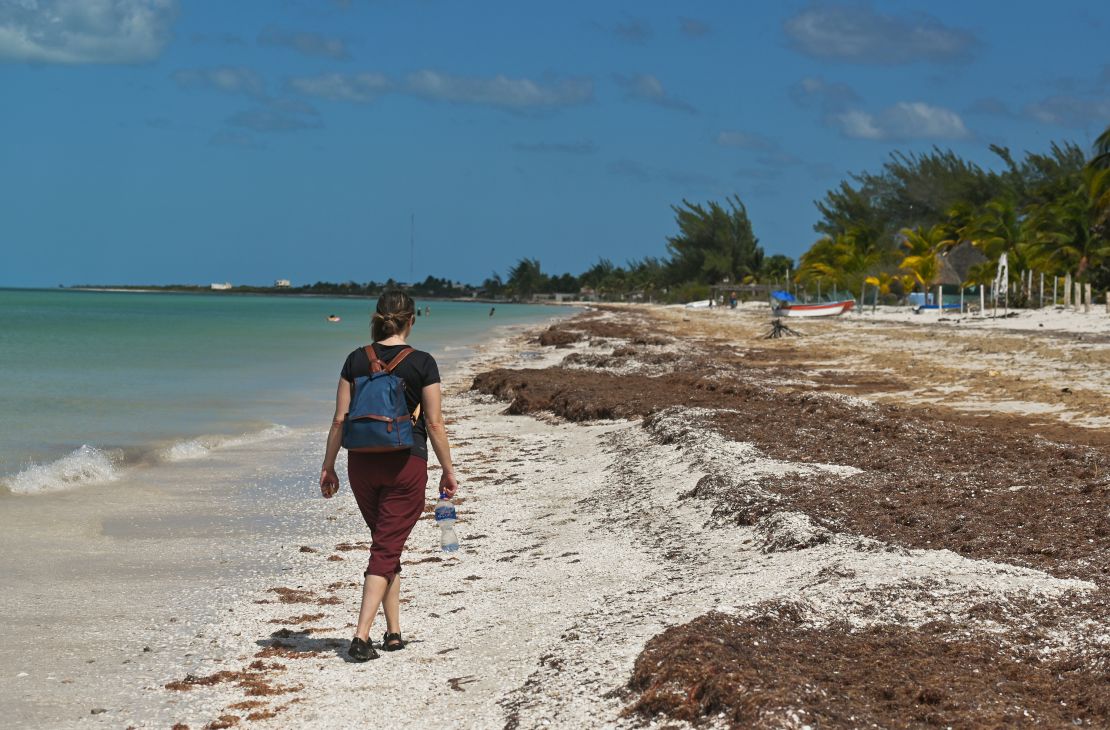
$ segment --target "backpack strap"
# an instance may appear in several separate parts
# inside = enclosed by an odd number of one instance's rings
[[[409,355],[413,352],[415,348],[407,347],[395,356],[386,366],[386,370],[391,373]],[[416,408],[411,415],[411,421],[415,424],[420,416],[422,405],[418,403]]]
[[[368,359],[370,364],[371,372],[376,373],[383,370],[390,373],[398,366],[402,363],[405,358],[415,351],[413,347],[407,347],[400,352],[389,362],[385,363],[378,358],[372,344],[364,347]],[[418,403],[416,408],[411,415],[411,419],[414,425],[420,416],[422,405]]]
[[[363,348],[369,362],[370,370],[372,374],[380,372],[387,369],[388,367],[385,363],[381,361],[371,343]]]
[[[386,370],[391,373],[396,367],[400,365],[403,360],[415,350],[411,347],[406,347],[387,364],[385,366]]]

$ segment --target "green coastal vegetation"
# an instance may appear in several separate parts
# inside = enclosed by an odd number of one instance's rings
[[[886,302],[898,302],[909,292],[926,290],[938,283],[967,288],[992,282],[1001,256],[1007,255],[1014,307],[1033,302],[1030,271],[1091,285],[1098,295],[1110,291],[1110,126],[1097,139],[1089,155],[1073,142],[1051,143],[1045,152],[1027,152],[1019,159],[1008,147],[989,146],[999,163],[998,170],[986,169],[940,147],[923,154],[893,152],[879,171],[852,174],[817,202],[816,240],[797,262],[783,254],[766,255],[755,234],[745,205],[738,196],[699,204],[686,200],[672,207],[677,231],[666,239],[666,256],[632,260],[621,266],[603,257],[579,275],[545,273],[538,258],[521,258],[503,274],[494,272],[478,286],[430,276],[419,282],[317,282],[310,285],[273,287],[235,286],[234,293],[376,296],[384,289],[401,286],[416,296],[525,300],[555,297],[676,302],[706,299],[712,291],[756,285],[786,287],[806,292],[838,290],[859,294],[867,284]],[[957,282],[943,262],[959,246],[974,248],[974,264],[964,267]],[[153,288],[180,291],[209,291],[209,287],[183,285]]]
[[[1027,271],[1092,284],[1095,292],[1110,291],[1110,126],[1098,138],[1089,156],[1073,142],[1052,143],[1047,152],[1027,152],[1019,160],[1008,148],[991,145],[1001,169],[991,171],[938,147],[925,154],[892,153],[880,171],[854,174],[818,201],[817,239],[796,263],[784,254],[766,255],[753,233],[745,206],[738,197],[702,205],[685,201],[674,209],[678,233],[668,238],[666,259],[647,258],[619,267],[604,258],[581,275],[545,276],[537,259],[520,259],[503,280],[495,275],[483,284],[490,293],[525,298],[541,293],[589,290],[602,299],[644,298],[665,301],[687,301],[707,298],[713,285],[736,284],[787,285],[810,291],[837,289],[858,294],[866,283],[876,287],[885,301],[898,301],[908,292],[923,291],[939,281],[965,287],[989,284],[995,277],[1000,257],[1006,253],[1014,306],[1033,300],[1031,288],[1020,286]],[[961,244],[972,247],[980,254],[957,283],[941,279],[944,256]]]
[[[1097,139],[1090,158],[1074,143],[1052,143],[1047,152],[1028,152],[1019,161],[1007,147],[990,146],[1002,165],[999,171],[986,170],[949,152],[936,149],[924,155],[892,154],[880,172],[854,175],[816,203],[821,217],[814,229],[822,236],[801,256],[795,280],[804,286],[820,280],[857,293],[868,278],[887,296],[922,289],[939,280],[943,257],[962,242],[976,248],[981,262],[969,268],[963,287],[989,284],[995,276],[1000,256],[1007,255],[1011,283],[1019,298],[1032,298],[1032,292],[1021,287],[1021,274],[1032,271],[1092,284],[1096,292],[1110,289],[1110,127]]]

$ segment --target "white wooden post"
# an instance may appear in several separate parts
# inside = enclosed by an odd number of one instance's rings
[[[1058,288],[1059,278],[1058,276],[1054,274],[1053,279],[1053,308],[1057,305]]]
[[[879,296],[880,290],[880,286],[876,285],[873,297],[873,305],[872,312],[875,313],[877,308],[877,303]],[[1110,295],[1108,295],[1108,311],[1110,311]]]
[[[1067,272],[1064,279],[1064,301],[1063,303],[1065,308],[1070,308],[1072,303],[1071,301],[1072,297],[1072,284],[1070,272]]]
[[[959,290],[960,295],[960,311],[961,316],[965,311],[964,302],[965,292],[965,288],[961,282],[960,291]]]
[[[1074,309],[1078,312],[1082,303],[1082,285],[1077,281],[1073,283],[1074,291]]]
[[[1092,283],[1085,283],[1085,289],[1084,312],[1089,314],[1091,307],[1092,303]]]
[[[938,313],[943,313],[943,284],[938,284],[937,291],[937,301]]]
[[[1044,274],[1043,270],[1040,274],[1040,281],[1039,304],[1039,308],[1044,308]]]
[[[985,285],[981,284],[978,285],[980,297],[980,302],[979,315],[982,316],[985,314]]]

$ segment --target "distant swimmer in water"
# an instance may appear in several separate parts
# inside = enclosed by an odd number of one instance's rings
[[[489,314],[489,318],[490,317],[494,316],[495,311],[495,307],[491,307]]]
[[[334,314],[332,314],[327,317],[327,321],[332,323],[336,323],[341,321],[340,317]]]
[[[430,316],[430,306],[426,304],[424,311],[424,316]]]

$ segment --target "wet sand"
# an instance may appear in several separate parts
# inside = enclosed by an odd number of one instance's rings
[[[363,727],[370,723],[408,727],[681,727],[689,723],[746,727],[906,727],[1035,724],[1101,727],[1110,723],[1110,645],[1105,590],[1110,541],[1106,510],[1110,476],[1101,372],[1083,365],[1107,357],[1107,345],[1060,334],[981,333],[946,325],[850,320],[799,323],[804,339],[760,341],[767,313],[614,307],[490,346],[444,385],[461,483],[459,555],[442,555],[430,515],[416,526],[405,557],[402,621],[409,648],[362,665],[345,661],[369,539],[345,484],[336,500],[312,499],[309,493],[276,507],[275,515],[298,514],[293,540],[272,545],[244,536],[224,544],[280,565],[223,593],[212,592],[208,624],[171,635],[139,684],[98,700],[58,726]],[[289,473],[290,488],[312,489],[311,454]],[[1071,388],[1065,410],[1045,411],[1054,388]],[[920,364],[938,351],[947,355],[935,369]],[[973,367],[958,363],[979,347]]]

